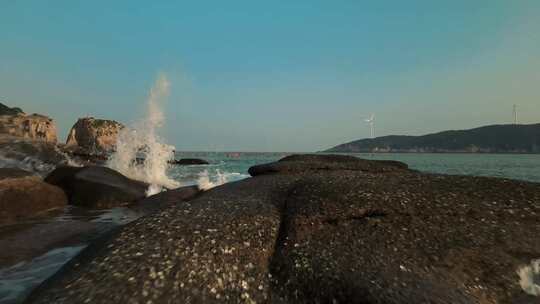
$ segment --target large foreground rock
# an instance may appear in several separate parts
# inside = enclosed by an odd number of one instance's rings
[[[267,174],[218,187],[206,192],[189,202],[174,205],[163,211],[140,219],[91,247],[35,292],[28,301],[34,303],[71,303],[89,301],[93,303],[256,303],[537,303],[539,298],[526,293],[521,286],[518,271],[540,257],[540,184],[490,178],[423,174],[403,169],[403,165],[362,162],[354,165],[355,160],[346,161],[347,167],[334,167],[339,161],[321,159],[307,160],[289,160],[283,162],[297,163],[299,170],[271,171]],[[538,278],[532,277],[528,282],[524,277],[521,282],[528,291]]]
[[[27,175],[25,176],[22,171],[16,173],[15,171],[7,172],[3,169],[0,169],[0,175],[4,175],[4,178],[0,178],[0,225],[10,223],[20,219],[39,215],[47,211],[64,207],[67,203],[67,199],[62,189],[44,182],[38,177]]]
[[[96,119],[92,117],[88,117],[84,118],[80,118],[74,125],[69,132],[66,144],[66,147],[79,153],[93,154],[109,152],[114,151],[117,140],[118,133],[124,127],[121,123],[111,120]]]
[[[64,166],[56,169],[47,176],[45,181],[51,184],[61,187],[66,193],[69,199],[69,203],[75,205],[96,208],[108,208],[125,205],[135,202],[145,197],[148,184],[130,179],[119,173],[109,168],[96,166],[82,167],[74,167]]]

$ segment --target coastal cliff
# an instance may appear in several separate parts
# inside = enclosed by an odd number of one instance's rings
[[[379,137],[372,139],[362,139],[339,145],[325,151],[326,152],[355,153],[394,152],[439,153],[540,153],[540,124],[531,124],[527,125],[495,125],[487,126],[466,130],[456,130],[446,131],[420,136],[399,136],[395,135]]]

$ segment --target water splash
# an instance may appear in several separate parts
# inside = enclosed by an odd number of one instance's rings
[[[201,190],[207,190],[224,184],[232,181],[236,181],[248,177],[248,175],[243,174],[235,172],[223,172],[219,169],[215,169],[215,174],[210,175],[207,169],[199,173],[199,178],[198,176],[197,184]]]
[[[113,154],[108,162],[108,167],[118,171],[131,178],[149,183],[151,185],[147,192],[147,196],[160,192],[163,187],[171,189],[179,187],[180,184],[167,176],[168,162],[174,158],[174,147],[163,143],[161,139],[157,134],[157,130],[162,127],[165,121],[165,116],[162,110],[163,103],[169,95],[169,90],[170,84],[165,74],[160,74],[152,88],[148,97],[147,112],[147,117],[132,126],[122,129],[119,133],[116,145],[116,150]]]

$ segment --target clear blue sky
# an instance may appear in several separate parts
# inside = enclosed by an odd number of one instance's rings
[[[172,94],[166,107],[167,123],[163,135],[180,150],[307,151],[319,150],[347,141],[369,136],[369,128],[362,120],[372,112],[376,113],[376,135],[399,134],[420,134],[448,129],[468,128],[488,124],[511,122],[512,103],[518,104],[520,121],[524,123],[540,122],[540,0],[427,1],[60,1],[27,1],[1,0],[0,5],[0,100],[29,112],[44,113],[56,119],[62,139],[79,116],[89,115],[129,123],[142,115],[147,92],[157,74],[162,71],[170,77]]]

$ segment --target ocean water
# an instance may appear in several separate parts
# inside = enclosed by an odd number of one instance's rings
[[[388,159],[401,161],[407,163],[410,168],[431,173],[474,175],[508,178],[536,182],[540,182],[540,155],[480,154],[412,154],[349,154],[366,159]],[[209,161],[209,165],[181,166],[171,166],[167,171],[167,176],[182,186],[197,184],[207,188],[250,177],[247,172],[250,166],[275,161],[291,153],[246,153],[224,152],[176,152],[175,158],[200,158]],[[69,247],[55,248],[48,252],[35,257],[31,260],[0,269],[0,304],[7,303],[20,303],[30,291],[54,273],[88,244],[81,242]],[[67,207],[65,213],[49,220],[53,222],[58,221],[89,221],[103,223],[103,225],[122,225],[137,219],[138,215],[133,213],[127,208],[117,208],[109,210],[93,211],[84,211],[79,208]],[[7,164],[0,161],[0,167]],[[15,165],[10,162],[9,166]]]
[[[540,182],[540,154],[460,154],[438,153],[431,154],[413,153],[389,153],[387,154],[350,154],[361,158],[382,160],[381,159],[401,161],[409,165],[410,168],[426,172],[434,173],[458,175],[467,175],[497,177],[529,181],[536,182]]]
[[[368,154],[353,153],[347,154],[366,159],[383,160],[396,160],[406,163],[412,169],[431,173],[484,176],[515,179],[536,182],[540,182],[540,154],[446,154],[442,153],[432,154],[410,153],[394,153]],[[229,182],[249,177],[247,171],[250,166],[275,161],[291,153],[242,153],[220,152],[176,152],[176,158],[201,158],[209,161],[211,165],[179,167],[173,167],[168,170],[170,176],[183,184],[195,184],[199,177],[207,172],[211,181],[217,181],[221,179]]]

